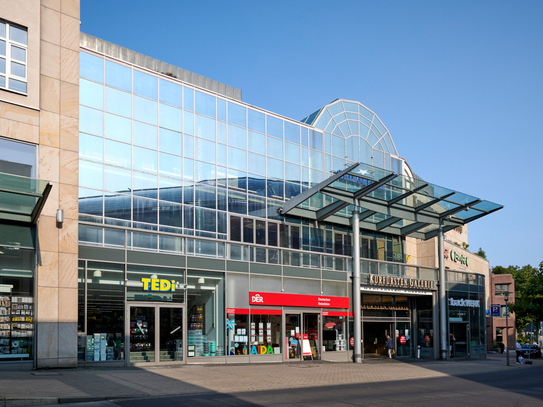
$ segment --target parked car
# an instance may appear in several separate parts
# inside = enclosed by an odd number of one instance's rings
[[[524,344],[522,347],[521,353],[524,358],[529,358],[533,359],[542,357],[541,349],[536,345]]]

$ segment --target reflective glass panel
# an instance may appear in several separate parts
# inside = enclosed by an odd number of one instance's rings
[[[104,105],[104,90],[102,85],[82,79],[80,79],[79,84],[80,100],[80,104],[86,105],[98,109],[103,109]]]
[[[98,161],[102,161],[103,159],[104,140],[103,138],[90,135],[83,133],[79,133],[79,154],[80,158],[83,158]]]
[[[134,103],[133,118],[139,120],[153,124],[157,125],[157,102],[144,98],[138,96],[134,96],[133,101]]]
[[[80,73],[79,71],[80,76],[86,78],[102,83],[104,82],[104,59],[84,52],[80,52],[80,64],[79,62]]]
[[[156,100],[158,93],[158,78],[154,76],[147,74],[137,70],[133,70],[133,79],[134,93],[143,96]]]
[[[106,60],[105,63],[105,81],[107,85],[122,89],[129,92],[132,90],[132,70],[128,67]]]
[[[182,153],[182,134],[177,132],[172,131],[164,128],[160,128],[159,133],[159,149],[169,153],[181,155]]]
[[[238,147],[243,149],[247,149],[247,132],[245,128],[241,128],[237,126],[228,125],[228,140],[230,146]]]
[[[215,141],[215,126],[216,120],[197,114],[195,116],[195,136],[204,138]]]
[[[252,109],[248,109],[248,128],[252,130],[257,131],[261,133],[265,133],[265,114],[259,112]]]
[[[272,137],[267,137],[267,155],[278,159],[283,159],[283,141]]]
[[[183,132],[189,134],[194,134],[194,114],[190,112],[184,111],[183,112]]]
[[[121,115],[127,117],[132,117],[132,94],[108,87],[106,87],[105,96],[105,109],[106,111]]]
[[[266,132],[267,134],[280,139],[283,139],[283,121],[274,117],[268,115],[266,116],[267,124],[267,130]]]
[[[182,130],[182,121],[183,117],[182,114],[182,110],[163,104],[159,104],[160,116],[160,127],[168,128],[176,131],[181,132]]]
[[[184,104],[183,107],[185,110],[194,111],[194,90],[186,87],[183,88],[184,92],[183,96],[184,100]]]
[[[265,154],[266,152],[266,137],[262,134],[251,131],[249,131],[248,142],[248,150],[256,153]]]
[[[162,102],[182,108],[183,90],[182,86],[172,82],[160,78],[159,83],[160,86],[159,91],[159,100]]]
[[[22,44],[27,45],[27,30],[13,25],[9,25],[9,36],[11,41],[14,41]]]
[[[208,116],[215,118],[215,113],[216,107],[215,109],[215,104],[216,98],[210,95],[206,94],[202,92],[196,91],[195,94],[195,112]]]
[[[294,124],[289,122],[285,122],[284,124],[285,132],[285,140],[295,143],[300,144],[300,126]]]
[[[247,167],[246,160],[247,162],[247,155],[246,151],[231,147],[228,147],[228,167],[235,168],[239,170],[246,171]]]
[[[164,153],[159,153],[159,174],[164,175],[171,176],[180,178],[182,175],[182,157]]]
[[[79,186],[97,189],[103,189],[103,165],[101,164],[93,163],[81,160],[79,164]]]
[[[80,131],[87,133],[103,136],[104,118],[103,120],[104,113],[101,111],[82,106],[79,106],[79,127]]]
[[[133,128],[133,143],[138,145],[143,146],[148,148],[157,149],[157,127],[155,126],[133,120],[132,122]]]
[[[131,168],[131,145],[110,140],[105,139],[105,163],[122,167],[127,168]]]
[[[119,116],[107,113],[105,115],[105,135],[106,137],[129,143],[132,141],[132,136],[131,132],[132,128],[132,120]]]
[[[130,170],[113,167],[106,165],[104,168],[104,189],[108,191],[117,192],[130,192],[131,188],[131,174]]]
[[[237,104],[229,102],[228,105],[228,122],[242,127],[246,127],[246,108]]]
[[[133,146],[133,169],[143,171],[157,173],[157,152],[155,151]]]

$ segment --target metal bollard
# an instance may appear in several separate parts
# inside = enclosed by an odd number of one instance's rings
[[[418,345],[417,356],[417,358],[420,358],[421,353],[421,349],[420,345]]]

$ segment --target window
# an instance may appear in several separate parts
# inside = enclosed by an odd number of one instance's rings
[[[12,24],[0,20],[0,88],[5,88],[17,92],[26,94],[27,90],[27,30]]]
[[[32,178],[36,178],[36,146],[34,145],[24,143],[0,138],[0,173],[5,173]]]
[[[505,294],[510,292],[510,284],[496,284],[495,287],[495,295],[498,296],[505,296]]]

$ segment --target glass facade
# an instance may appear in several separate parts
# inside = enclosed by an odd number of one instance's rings
[[[296,216],[278,214],[282,204],[357,161],[400,174],[405,170],[388,131],[376,115],[359,103],[337,100],[302,121],[294,121],[173,79],[87,51],[80,51],[79,223],[80,265],[79,276],[79,333],[86,341],[80,342],[80,359],[89,362],[157,363],[163,361],[188,361],[216,357],[286,359],[318,358],[348,353],[353,332],[352,314],[349,309],[299,308],[286,304],[268,306],[250,303],[250,292],[316,297],[328,296],[352,300],[349,274],[352,270],[352,228],[344,224],[317,222]],[[377,354],[384,331],[394,337],[398,356],[413,356],[417,343],[426,348],[422,356],[431,356],[434,344],[432,296],[396,294],[363,295],[363,317],[369,324],[365,336]],[[437,269],[406,264],[405,237],[380,232],[378,228],[360,231],[362,283],[366,283],[372,275],[437,281]],[[480,335],[479,328],[471,327],[470,335]],[[374,214],[374,223],[384,220],[382,215]]]

